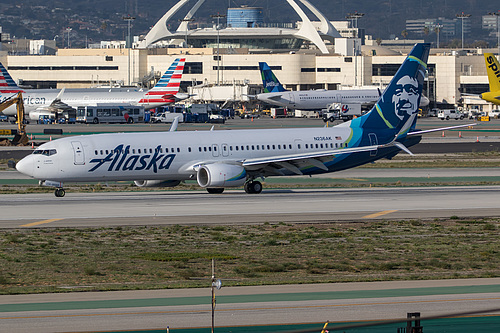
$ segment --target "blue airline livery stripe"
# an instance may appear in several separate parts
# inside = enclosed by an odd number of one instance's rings
[[[228,181],[235,181],[246,177],[246,172],[244,168],[243,171],[239,174],[238,175],[227,180]]]

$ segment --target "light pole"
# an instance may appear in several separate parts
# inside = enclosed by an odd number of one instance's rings
[[[122,19],[127,21],[128,25],[128,33],[125,47],[128,49],[128,86],[132,85],[131,84],[131,80],[130,75],[131,77],[130,60],[130,54],[132,45],[131,34],[131,22],[136,18],[129,15],[127,16],[122,17]]]
[[[353,13],[348,13],[346,17],[347,19],[352,20],[352,24],[355,29],[355,37],[353,42],[354,52],[355,61],[354,65],[355,77],[355,86],[357,86],[358,85],[357,80],[357,59],[358,53],[356,45],[356,39],[359,38],[358,29],[358,19],[363,17],[366,14],[362,13],[355,12]]]
[[[215,261],[212,257],[212,273],[211,282],[212,306],[212,311],[211,315],[212,319],[211,326],[211,333],[214,333],[214,326],[215,328],[214,321],[214,317],[216,305],[215,290],[215,289],[220,290],[221,288],[221,280],[219,279],[216,280],[215,275]]]
[[[212,18],[217,18],[217,24],[216,28],[217,32],[217,87],[219,84],[219,70],[220,54],[219,45],[220,41],[219,28],[219,22],[220,18],[223,18],[227,16],[219,13],[216,15],[211,15]]]
[[[465,14],[463,11],[461,14],[457,14],[456,17],[461,19],[462,21],[462,25],[461,23],[462,29],[462,51],[464,48],[464,19],[468,18],[472,15],[470,14]]]
[[[185,19],[181,19],[178,21],[182,22],[186,22],[185,36],[185,40],[186,48],[188,48],[188,26],[189,22],[191,22],[195,20],[193,19],[183,18]]]
[[[435,26],[435,30],[437,34],[437,48],[441,47],[440,46],[440,42],[438,41],[440,41],[439,37],[440,39],[440,31],[442,27],[443,29],[443,25],[441,24],[436,24]]]
[[[346,17],[348,19],[352,20],[353,24],[353,28],[358,28],[358,23],[357,23],[359,18],[363,17],[366,14],[362,13],[358,13],[356,10],[354,13],[348,13]]]
[[[490,12],[489,15],[491,15],[495,16],[496,20],[497,34],[497,39],[498,55],[500,58],[500,18],[499,20],[500,14],[500,10],[497,12]]]
[[[69,50],[70,46],[70,31],[72,31],[72,28],[68,28],[70,27],[66,28],[66,32],[68,33],[67,43],[67,47]]]

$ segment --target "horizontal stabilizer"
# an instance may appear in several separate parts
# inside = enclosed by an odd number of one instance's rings
[[[432,129],[420,131],[411,132],[407,134],[407,136],[411,136],[420,135],[433,132],[449,130],[453,129],[476,126],[480,124],[477,123],[471,123],[469,124],[459,125],[447,127]]]

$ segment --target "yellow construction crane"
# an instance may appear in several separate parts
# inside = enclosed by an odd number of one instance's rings
[[[16,103],[17,115],[17,121],[16,121],[18,129],[12,141],[8,141],[13,145],[26,145],[30,142],[26,134],[26,129],[25,131],[26,125],[24,119],[24,104],[21,90],[17,94],[13,95],[1,103],[0,104],[0,112],[1,112],[10,106]],[[6,135],[12,134],[13,130],[1,130],[0,133]]]

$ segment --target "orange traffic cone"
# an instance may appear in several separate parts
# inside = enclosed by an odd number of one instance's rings
[[[462,135],[460,130],[459,133],[459,138],[462,138]]]
[[[445,137],[445,132],[443,130],[442,134],[442,137]]]
[[[479,137],[477,135],[477,139],[476,142],[479,143],[480,141],[479,142]]]

